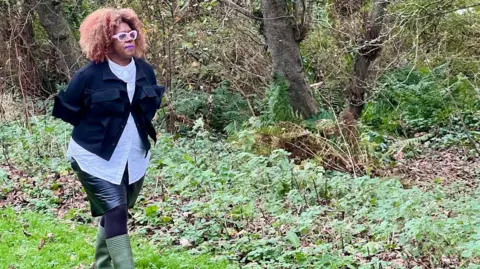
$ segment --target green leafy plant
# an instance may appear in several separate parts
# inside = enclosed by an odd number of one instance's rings
[[[369,126],[378,130],[395,134],[409,136],[418,132],[426,132],[450,125],[451,121],[458,112],[469,113],[477,111],[480,107],[480,100],[473,84],[466,78],[461,75],[453,78],[449,76],[447,66],[444,65],[431,70],[425,68],[413,69],[406,67],[387,74],[380,80],[378,92],[378,96],[368,103],[362,117],[362,121]]]
[[[267,88],[266,99],[266,105],[261,118],[264,123],[269,124],[281,121],[298,121],[298,116],[297,118],[290,104],[289,95],[289,86],[286,80],[279,74],[274,74],[273,83]]]
[[[223,83],[210,94],[203,92],[181,88],[175,89],[175,95],[174,106],[177,113],[185,115],[192,119],[196,119],[202,116],[209,124],[209,126],[221,133],[229,124],[235,125],[245,123],[251,115],[251,112],[247,102],[240,94],[229,90],[229,83],[224,81]]]

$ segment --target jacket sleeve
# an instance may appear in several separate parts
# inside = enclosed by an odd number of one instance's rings
[[[156,109],[159,109],[162,101],[163,95],[165,91],[165,87],[160,85],[153,85],[153,88],[158,96],[158,100],[156,104]]]
[[[85,88],[86,84],[86,80],[81,72],[77,72],[72,78],[66,90],[64,91],[60,91],[55,97],[54,105],[52,114],[53,116],[71,124],[75,126],[79,123],[84,108],[83,103],[83,95]]]
[[[156,109],[159,109],[161,104],[162,99],[165,91],[165,86],[161,85],[158,85],[157,82],[156,77],[152,66],[150,69],[150,79],[152,83],[152,86],[156,93],[159,98],[157,102],[156,103]]]

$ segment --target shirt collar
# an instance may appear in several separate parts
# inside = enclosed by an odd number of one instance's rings
[[[131,82],[135,81],[136,69],[136,67],[134,59],[132,58],[131,62],[127,65],[126,66],[122,66],[114,62],[107,58],[109,67],[113,74],[119,78],[120,79],[126,82]]]

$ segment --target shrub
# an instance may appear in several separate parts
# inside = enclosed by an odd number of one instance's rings
[[[192,119],[196,119],[202,117],[206,119],[210,127],[220,132],[224,130],[227,125],[237,123],[242,123],[248,120],[251,115],[251,112],[247,102],[239,93],[230,91],[228,82],[223,82],[220,87],[216,88],[210,95],[205,92],[184,89],[184,88],[175,89],[174,107],[177,113],[182,114]]]
[[[423,68],[413,69],[406,67],[387,74],[380,79],[376,92],[378,96],[368,103],[362,117],[363,122],[368,126],[383,132],[404,135],[409,137],[418,132],[426,132],[451,125],[454,118],[460,114],[469,115],[474,113],[480,108],[480,104],[475,87],[467,78],[460,74],[455,77],[448,73],[448,66],[444,65],[431,70]],[[471,123],[474,125],[479,123]]]

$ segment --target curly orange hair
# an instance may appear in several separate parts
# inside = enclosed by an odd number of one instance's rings
[[[111,51],[112,37],[114,34],[114,28],[120,25],[121,22],[125,22],[133,29],[138,31],[138,35],[135,41],[135,57],[143,57],[147,47],[143,31],[143,24],[138,18],[135,12],[131,9],[102,8],[95,11],[87,16],[79,27],[80,35],[80,45],[83,52],[89,60],[96,62],[96,63],[105,61],[107,54]]]

